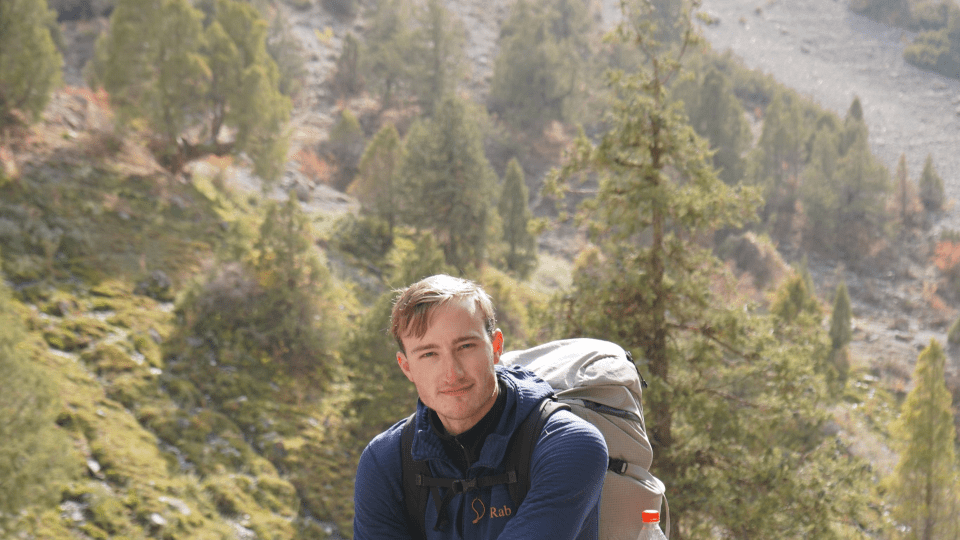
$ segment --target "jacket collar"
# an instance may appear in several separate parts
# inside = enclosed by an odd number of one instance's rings
[[[503,387],[506,391],[506,402],[500,420],[493,432],[488,435],[480,451],[478,459],[473,468],[481,467],[496,469],[501,465],[510,439],[522,421],[538,406],[541,401],[553,392],[551,387],[532,373],[518,366],[508,368],[499,365],[495,367],[496,376],[505,383]],[[447,456],[439,438],[430,425],[430,409],[418,400],[415,422],[415,433],[412,446],[412,457],[416,460],[437,461],[455,471],[454,461]]]

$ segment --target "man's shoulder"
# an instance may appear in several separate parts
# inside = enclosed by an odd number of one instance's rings
[[[365,461],[372,460],[376,462],[379,468],[389,471],[396,470],[401,459],[400,453],[401,435],[404,425],[408,419],[405,418],[400,420],[390,427],[373,438],[367,445],[363,452],[361,459],[361,463]]]
[[[553,452],[601,453],[606,454],[607,450],[604,437],[600,431],[595,425],[566,409],[561,409],[552,414],[549,418],[540,437],[538,446]]]

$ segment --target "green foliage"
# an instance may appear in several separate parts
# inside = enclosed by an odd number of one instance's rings
[[[829,254],[838,254],[850,261],[861,261],[880,234],[886,217],[886,202],[890,187],[889,174],[885,166],[873,156],[869,149],[868,134],[859,100],[854,98],[842,128],[838,128],[830,117],[822,117],[812,138],[808,167],[803,170],[801,194],[806,216],[804,239],[809,246]]]
[[[960,345],[960,316],[951,326],[948,331],[947,339],[950,346],[956,346]]]
[[[303,86],[306,73],[305,63],[299,41],[292,33],[285,17],[281,16],[282,12],[278,10],[271,19],[269,32],[266,43],[266,50],[277,65],[280,77],[279,82],[279,90],[284,95],[292,97],[298,95]]]
[[[376,133],[364,151],[360,159],[358,173],[353,182],[348,188],[348,192],[359,200],[365,211],[371,213],[386,222],[391,238],[398,219],[398,191],[399,167],[403,159],[403,148],[398,132],[393,124],[388,123]]]
[[[528,192],[523,171],[518,161],[514,158],[508,164],[501,192],[498,208],[503,228],[504,240],[508,244],[507,263],[507,268],[522,278],[526,278],[536,265],[537,256],[536,249],[536,239],[530,230],[532,214],[528,207]]]
[[[918,216],[921,209],[921,202],[919,198],[917,186],[910,180],[907,167],[905,154],[901,154],[899,159],[895,176],[894,195],[894,210],[900,226],[906,228],[919,224]]]
[[[360,55],[362,69],[371,85],[379,90],[382,108],[390,106],[398,94],[408,91],[408,82],[407,75],[410,68],[405,59],[413,38],[410,27],[411,6],[408,0],[384,0],[377,3],[371,16],[369,25],[365,32],[364,48]]]
[[[942,210],[944,206],[946,198],[943,180],[936,171],[933,163],[932,156],[928,154],[924,166],[919,182],[920,199],[925,209],[929,212]]]
[[[392,246],[393,235],[387,222],[374,215],[358,216],[349,213],[337,222],[332,241],[340,250],[352,254],[359,260],[375,264],[382,260]]]
[[[72,464],[62,451],[69,443],[54,423],[60,405],[56,388],[50,384],[48,375],[29,358],[27,349],[21,346],[25,330],[22,323],[25,316],[16,306],[5,286],[0,286],[0,408],[3,412],[3,419],[0,423],[0,436],[4,442],[0,447],[0,533],[10,532],[7,528],[20,510],[32,505],[51,506],[59,501],[60,488],[73,474]]]
[[[344,39],[340,55],[336,63],[333,81],[334,91],[340,96],[352,96],[358,93],[363,87],[363,78],[360,72],[360,42],[352,33],[348,33]]]
[[[852,315],[850,299],[845,282],[841,282],[836,289],[830,323],[830,336],[832,348],[836,350],[844,347],[852,340]]]
[[[388,107],[399,98],[414,97],[423,112],[430,115],[446,95],[455,91],[465,69],[464,54],[465,33],[462,22],[438,0],[431,0],[421,3],[404,0],[387,0],[377,3],[371,16],[371,22],[365,33],[365,48],[361,53],[361,65],[367,81],[380,92],[382,108]]]
[[[51,32],[56,14],[53,10],[48,9],[46,0],[4,0],[0,5],[0,128],[13,121],[12,111],[19,110],[31,121],[37,119],[49,100],[50,94],[61,81],[61,56],[55,45]]]
[[[238,397],[244,384],[264,384],[276,378],[290,375],[323,380],[329,375],[338,317],[332,305],[328,273],[315,254],[307,219],[292,195],[285,203],[271,203],[268,207],[250,258],[239,261],[225,261],[207,275],[205,280],[192,287],[176,307],[181,321],[181,339],[197,340],[204,346],[192,347],[191,356],[212,355],[216,362],[242,369],[252,380],[238,381],[239,386],[224,378],[222,386],[214,380],[211,394],[219,401]]]
[[[797,94],[778,91],[765,112],[762,132],[756,147],[750,154],[746,175],[748,182],[759,186],[763,189],[765,204],[761,216],[764,223],[772,227],[772,237],[786,239],[792,230],[796,209],[797,183],[805,157],[806,126]]]
[[[96,83],[106,88],[125,119],[144,118],[159,136],[159,155],[171,170],[179,170],[186,161],[208,153],[246,152],[254,162],[255,173],[268,180],[277,179],[285,158],[287,144],[284,128],[291,111],[291,101],[279,91],[280,71],[266,50],[268,25],[251,5],[235,0],[217,0],[205,28],[204,14],[185,0],[118,0],[109,31],[98,40],[94,66]],[[224,127],[233,130],[233,141],[221,142],[219,138]],[[200,133],[199,140],[190,140],[187,134]]]
[[[471,266],[478,266],[487,258],[488,228],[491,218],[492,202],[495,198],[495,174],[485,156],[476,111],[460,98],[449,97],[440,104],[433,118],[419,121],[412,126],[405,141],[405,152],[399,171],[402,217],[407,224],[434,232],[443,249],[447,263],[461,269]]]
[[[945,355],[937,340],[931,340],[930,345],[919,355],[913,376],[914,386],[904,402],[899,416],[890,429],[899,444],[900,456],[888,492],[894,505],[893,516],[905,529],[905,538],[954,538],[960,531],[959,501],[960,473],[955,454],[956,435],[950,395],[944,380]]]
[[[690,79],[689,82],[679,84],[675,92],[676,97],[683,101],[691,124],[699,135],[709,140],[711,149],[715,152],[712,159],[720,177],[728,184],[736,184],[742,180],[745,172],[745,163],[742,157],[750,148],[752,138],[743,107],[734,94],[732,85],[728,77],[714,66],[706,67],[702,79]]]
[[[583,20],[586,16],[581,5],[579,12],[568,13],[561,10],[571,4],[556,6],[552,3],[532,3],[522,0],[513,5],[510,18],[502,26],[499,44],[499,53],[495,61],[488,102],[490,111],[515,127],[537,134],[552,121],[562,121],[566,119],[567,102],[573,97],[579,77],[580,60],[575,41],[585,30]]]
[[[787,324],[791,324],[804,314],[808,314],[818,320],[821,313],[820,306],[815,296],[809,289],[805,277],[801,274],[795,274],[783,282],[778,288],[774,294],[770,309],[771,314]]]
[[[365,143],[363,131],[357,118],[349,109],[343,109],[337,122],[330,131],[329,139],[324,148],[331,154],[337,167],[337,171],[333,185],[337,189],[344,192],[358,172],[358,164],[364,150]]]
[[[678,105],[667,100],[665,82],[680,66],[668,51],[651,41],[649,27],[621,28],[619,34],[640,48],[648,60],[641,72],[610,76],[616,100],[604,123],[609,127],[595,146],[581,136],[561,174],[562,179],[588,171],[598,174],[600,184],[596,202],[585,205],[587,224],[596,247],[581,254],[558,335],[608,338],[630,349],[652,376],[643,398],[649,403],[647,423],[656,458],[654,473],[670,486],[671,504],[684,509],[682,517],[671,521],[683,537],[833,537],[835,521],[855,514],[863,484],[863,466],[849,460],[838,440],[823,437],[824,365],[829,347],[813,306],[800,310],[777,309],[784,316],[760,316],[719,296],[730,279],[720,262],[695,240],[704,232],[741,225],[752,218],[760,201],[756,189],[731,187],[720,180],[707,160],[706,144],[686,123]]]
[[[932,70],[949,77],[960,78],[960,7],[954,1],[945,1],[938,4],[927,3],[919,8],[915,16],[918,25],[927,29],[919,33],[915,39],[904,49],[904,59],[920,68]]]
[[[427,0],[425,5],[414,7],[414,20],[416,25],[413,31],[411,46],[406,59],[410,66],[410,86],[422,110],[428,115],[432,115],[447,97],[455,92],[458,82],[465,72],[465,44],[466,34],[462,21],[445,7],[442,0]]]

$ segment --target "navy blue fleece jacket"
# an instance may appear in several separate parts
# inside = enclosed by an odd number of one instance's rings
[[[427,501],[427,539],[537,540],[598,539],[599,502],[608,461],[607,450],[603,437],[594,426],[567,411],[559,411],[550,417],[532,453],[530,489],[519,508],[514,508],[505,484],[456,495],[446,508],[451,523],[438,533],[432,529],[437,516],[434,501]],[[504,410],[499,422],[483,444],[477,461],[463,474],[446,454],[439,438],[430,426],[429,409],[418,400],[412,451],[415,460],[428,460],[433,477],[470,479],[503,473],[504,455],[511,436],[521,423],[551,392],[550,386],[523,368],[496,366],[497,375],[507,392]],[[403,420],[371,440],[360,458],[355,487],[354,540],[409,539],[401,479],[400,440]]]

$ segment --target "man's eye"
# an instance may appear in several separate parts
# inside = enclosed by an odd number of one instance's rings
[[[436,355],[436,353],[434,352],[425,352],[419,357],[424,358],[426,358],[431,357]]]
[[[476,344],[470,343],[465,343],[460,346],[461,349],[470,348],[474,346]]]

